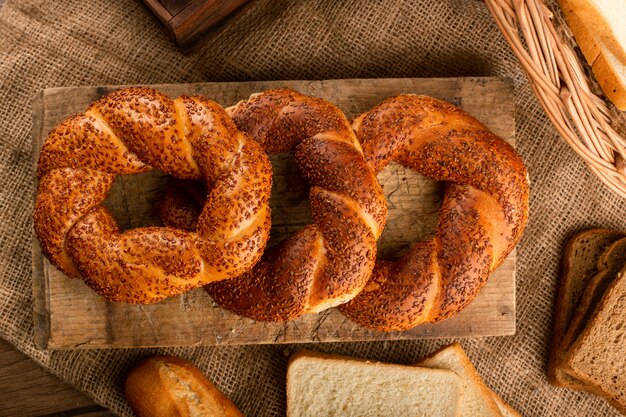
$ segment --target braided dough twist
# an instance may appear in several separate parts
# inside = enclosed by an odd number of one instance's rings
[[[294,319],[304,314],[318,312],[348,301],[361,291],[371,274],[376,259],[376,242],[385,224],[387,211],[383,194],[375,175],[364,159],[361,147],[344,114],[334,104],[289,90],[270,90],[253,96],[228,110],[239,129],[247,133],[269,153],[294,152],[296,161],[303,175],[310,183],[310,204],[314,223],[297,232],[277,247],[267,252],[255,267],[238,279],[210,284],[205,288],[218,304],[240,315],[263,321],[280,321]],[[164,222],[193,228],[193,215],[185,215],[191,212],[188,196],[175,193],[183,187],[175,187],[169,197]]]
[[[395,160],[436,180],[448,182],[434,238],[414,245],[407,254],[396,261],[378,260],[369,283],[359,295],[339,308],[349,319],[365,327],[382,331],[405,330],[422,323],[442,320],[451,316],[471,302],[485,283],[491,271],[498,267],[515,246],[521,236],[528,217],[528,184],[526,168],[513,148],[475,119],[449,103],[428,97],[411,95],[400,95],[386,100],[354,121],[353,127],[362,145],[365,158],[376,173],[382,170],[389,161]]]
[[[35,207],[34,226],[44,253],[54,265],[71,277],[81,277],[97,292],[109,300],[133,303],[149,303],[216,281],[238,276],[259,261],[269,236],[270,224],[269,198],[271,190],[271,165],[261,147],[238,131],[227,113],[217,104],[205,98],[182,96],[174,100],[154,90],[145,88],[130,88],[114,92],[97,101],[84,113],[66,119],[50,133],[43,146],[38,163],[39,184]],[[197,233],[165,227],[147,227],[120,232],[109,211],[102,206],[116,175],[146,172],[154,167],[179,178],[202,179],[209,184],[210,191],[198,220]]]

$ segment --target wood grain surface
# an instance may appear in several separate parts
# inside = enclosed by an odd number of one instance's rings
[[[58,417],[80,416],[85,417],[105,417],[113,416],[113,414],[95,403],[85,395],[46,371],[25,355],[14,348],[7,342],[0,338],[0,416],[23,417],[39,416]]]
[[[81,281],[67,278],[40,255],[37,239],[33,238],[33,275],[36,319],[35,340],[38,348],[88,348],[312,342],[409,339],[431,337],[461,337],[509,335],[515,333],[515,253],[494,273],[477,299],[457,316],[440,323],[419,326],[409,331],[386,333],[370,331],[353,324],[334,309],[286,323],[260,323],[231,314],[215,305],[205,291],[198,289],[153,305],[137,306],[104,302]],[[454,78],[450,79],[395,79],[213,83],[154,86],[172,97],[185,93],[206,95],[227,107],[255,92],[278,87],[288,87],[335,102],[351,118],[369,109],[384,98],[401,93],[418,93],[445,99],[461,107],[512,144],[515,131],[513,85],[509,80],[494,78]],[[397,164],[392,164],[378,175],[389,204],[389,221],[378,248],[382,256],[398,256],[411,243],[432,236],[442,195],[441,185]],[[307,199],[308,187],[301,177],[291,155],[273,155],[274,181],[272,201],[272,245],[311,222]],[[157,171],[146,174],[118,177],[106,203],[123,229],[159,224],[155,206],[160,197],[165,176]],[[60,121],[69,115],[84,111],[90,103],[117,87],[50,88],[41,92],[34,102],[34,164],[47,133]]]

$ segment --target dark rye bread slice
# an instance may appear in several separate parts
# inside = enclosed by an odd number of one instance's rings
[[[593,387],[621,412],[626,414],[626,273],[620,273],[607,290],[584,330],[571,348],[567,358],[567,364],[575,377]]]
[[[551,351],[548,363],[547,372],[548,380],[555,386],[584,389],[580,382],[563,372],[558,365],[567,350],[562,348],[562,342],[583,292],[588,282],[598,271],[598,260],[609,246],[625,236],[622,232],[607,229],[598,228],[579,232],[570,238],[564,250],[562,266],[562,272],[555,304]]]

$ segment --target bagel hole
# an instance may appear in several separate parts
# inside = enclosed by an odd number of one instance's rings
[[[436,224],[444,193],[445,183],[435,181],[410,168],[391,161],[377,176],[382,188],[387,202],[388,212],[387,224],[378,242],[378,257],[388,259],[394,259],[406,253],[412,245],[418,242],[428,240],[434,237]]]
[[[378,253],[380,257],[390,259],[401,256],[415,243],[430,239],[435,235],[435,229],[444,192],[444,183],[435,181],[413,170],[395,162],[392,162],[376,176],[380,182],[387,201],[388,214],[387,225],[378,242]],[[293,155],[288,153],[270,155],[273,172],[272,195],[269,203],[272,210],[272,230],[268,247],[275,246],[296,232],[313,222],[309,200],[310,185],[302,175]]]
[[[310,185],[302,175],[293,155],[289,153],[271,154],[269,158],[272,164],[273,174],[272,192],[270,202],[272,213],[272,225],[270,239],[267,247],[273,247],[296,232],[313,223],[309,202]]]
[[[310,187],[307,181],[303,178],[292,154],[288,153],[270,155],[273,171],[273,180],[270,204],[272,212],[272,227],[270,240],[268,246],[275,246],[296,232],[313,222],[308,199]],[[153,226],[163,226],[159,212],[159,204],[163,197],[168,175],[159,170],[154,170],[147,173],[117,176],[108,196],[104,203],[111,213],[122,231],[140,227]]]
[[[147,173],[117,176],[106,199],[103,204],[111,213],[122,231],[142,227],[163,225],[158,210],[158,205],[162,198],[168,175],[156,169]]]
[[[444,193],[444,183],[435,181],[413,170],[392,161],[377,177],[381,183],[388,207],[388,217],[387,224],[378,243],[378,252],[380,257],[390,259],[397,258],[406,252],[415,243],[431,239],[435,233],[435,228]],[[270,204],[272,211],[272,224],[271,235],[268,247],[275,246],[296,232],[313,222],[309,202],[310,185],[303,177],[291,153],[270,155],[273,171],[273,183]]]
[[[378,175],[388,206],[388,217],[387,224],[378,242],[378,255],[382,258],[392,259],[401,256],[415,243],[433,238],[444,191],[444,184],[432,180],[411,169],[392,162]],[[268,247],[273,247],[306,226],[313,223],[309,202],[310,184],[303,178],[292,154],[288,153],[270,155],[273,171],[272,195],[270,201],[272,212],[272,228]],[[140,227],[155,226],[163,226],[158,209],[167,181],[168,175],[157,169],[147,173],[118,176],[115,181],[104,204],[110,211],[122,231]]]

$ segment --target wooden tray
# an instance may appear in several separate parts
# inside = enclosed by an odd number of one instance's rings
[[[515,253],[494,273],[477,299],[458,315],[441,323],[424,325],[405,332],[384,333],[367,330],[352,323],[334,309],[286,323],[260,323],[234,315],[216,306],[202,288],[152,305],[138,306],[105,302],[80,280],[69,279],[41,256],[38,240],[33,238],[33,279],[36,347],[43,349],[142,347],[155,346],[216,345],[409,339],[443,337],[498,336],[515,334]],[[483,122],[498,135],[513,144],[515,128],[512,81],[498,78],[453,78],[449,79],[391,79],[212,83],[154,86],[173,97],[184,93],[205,95],[225,105],[230,105],[256,92],[272,88],[287,87],[332,101],[345,111],[349,118],[369,109],[384,98],[401,93],[418,93],[445,99],[459,106]],[[442,195],[441,185],[397,164],[392,164],[378,175],[389,203],[389,220],[379,245],[381,255],[397,255],[411,243],[432,236]],[[273,212],[272,245],[311,222],[307,199],[308,188],[299,175],[291,155],[271,156],[274,170],[274,186],[271,204]],[[122,228],[160,223],[153,207],[160,197],[164,175],[156,172],[118,178],[106,203]],[[116,87],[47,88],[37,96],[34,103],[34,166],[46,134],[66,116],[84,111],[89,104]]]

